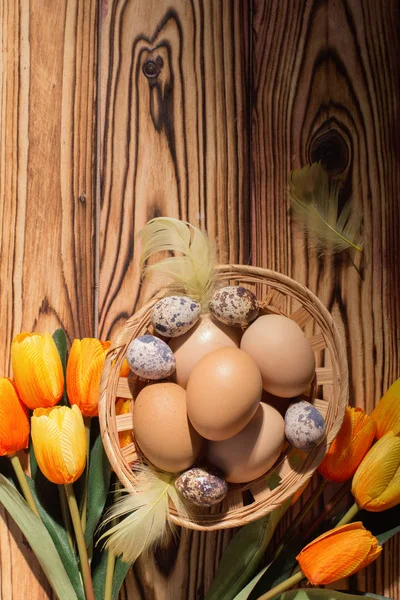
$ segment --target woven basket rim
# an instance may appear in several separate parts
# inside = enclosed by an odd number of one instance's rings
[[[233,486],[231,495],[233,499],[224,512],[215,515],[212,510],[205,514],[196,514],[195,519],[181,518],[171,505],[169,518],[175,524],[198,530],[214,530],[240,526],[266,515],[279,506],[307,482],[318,466],[340,428],[343,419],[348,397],[348,369],[341,337],[330,313],[320,300],[306,287],[287,276],[272,270],[253,266],[233,264],[216,265],[215,272],[215,281],[239,281],[240,283],[259,284],[266,286],[276,294],[293,298],[298,302],[303,310],[302,315],[308,313],[321,330],[331,363],[332,379],[332,398],[327,408],[330,425],[325,444],[313,449],[302,462],[303,474],[287,478],[293,479],[291,485],[281,485],[271,491],[256,493],[258,481],[241,486],[241,489],[250,488],[255,501],[250,506],[237,506]],[[159,290],[136,312],[127,321],[108,351],[102,375],[100,387],[99,414],[101,433],[105,450],[111,465],[121,482],[128,491],[134,492],[134,476],[122,453],[117,442],[115,407],[116,392],[120,369],[128,343],[149,325],[149,317],[152,306],[159,298],[169,294],[168,287]],[[271,471],[278,469],[275,464]],[[288,458],[284,454],[283,461]],[[275,307],[271,304],[271,310]]]

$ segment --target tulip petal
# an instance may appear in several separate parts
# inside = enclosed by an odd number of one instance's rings
[[[32,419],[32,440],[37,461],[40,469],[47,479],[57,484],[61,484],[65,482],[65,465],[60,444],[60,431],[55,422],[46,415],[36,416],[35,413]]]
[[[300,566],[308,580],[314,585],[323,585],[331,583],[353,574],[374,560],[380,552],[376,538],[361,525],[360,521],[327,532],[306,546],[297,557]]]
[[[63,393],[64,383],[62,367],[55,343],[50,334],[45,335],[29,333],[23,333],[16,336],[12,342],[11,351],[12,365],[15,381],[22,400],[32,410],[41,406],[53,406],[59,402]]]
[[[352,492],[359,506],[373,512],[378,512],[394,506],[400,502],[400,476],[399,472],[400,464],[400,439],[391,432],[389,432],[379,439],[367,454],[354,475],[352,486]]]
[[[86,461],[86,442],[83,419],[80,411],[78,407],[75,405],[65,412],[61,430],[60,441],[61,451],[65,466],[73,481],[77,479],[82,473],[84,469]]]
[[[319,467],[319,471],[326,480],[330,481],[343,482],[351,479],[360,463],[371,446],[375,436],[376,426],[369,415],[359,408],[351,408],[347,406],[342,426],[337,436],[331,445],[326,456]]]
[[[47,479],[57,484],[73,483],[83,472],[86,462],[86,446],[85,431],[82,416],[78,407],[59,406],[52,408],[40,408],[35,410],[32,419],[32,440],[36,457],[39,467]]]
[[[84,416],[97,416],[98,412],[98,401],[100,380],[106,354],[111,342],[103,342],[95,338],[85,338],[81,340],[75,339],[72,345],[67,365],[67,386],[70,403],[78,405],[81,411]]]
[[[377,428],[377,439],[383,437],[387,432],[391,431],[395,434],[400,433],[400,377],[387,391],[378,403],[372,413],[371,418],[376,422]]]
[[[19,450],[27,448],[29,437],[29,421],[26,409],[20,399],[16,388],[11,379],[4,377],[0,379],[0,456],[10,456],[14,454]]]

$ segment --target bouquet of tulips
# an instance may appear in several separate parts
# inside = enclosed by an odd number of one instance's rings
[[[19,525],[36,554],[57,596],[62,600],[116,600],[129,566],[93,541],[112,486],[110,468],[103,449],[97,420],[99,387],[104,360],[110,343],[91,338],[73,341],[67,361],[67,346],[64,332],[58,329],[55,334],[21,333],[12,341],[11,358],[14,379],[0,378],[0,455],[9,458],[15,477],[0,475],[0,501]],[[286,600],[350,598],[342,593],[316,588],[286,592],[289,588],[305,579],[314,586],[329,585],[362,569],[379,556],[383,542],[400,530],[400,517],[397,506],[400,502],[400,379],[387,392],[370,416],[358,408],[347,408],[342,427],[319,469],[322,479],[296,517],[278,546],[270,563],[255,575],[279,522],[291,504],[298,502],[304,487],[289,501],[265,517],[240,529],[226,549],[213,582],[204,600],[266,600],[280,597]],[[307,532],[299,532],[302,522],[329,482],[342,486]],[[342,515],[331,517],[334,509],[347,493],[349,480],[355,503]],[[19,457],[29,447],[29,476],[24,472]],[[129,401],[118,399],[116,413],[121,414],[129,410]],[[131,433],[123,432],[120,446],[132,443]],[[385,515],[390,526],[382,526],[385,520],[372,518],[377,513]],[[59,495],[58,512],[48,503]],[[120,376],[127,376],[130,370],[124,365]],[[47,486],[58,485],[58,494]],[[272,472],[269,483],[272,487],[275,476]],[[361,509],[361,519],[353,521]]]
[[[13,380],[6,377],[0,378],[0,455],[9,459],[14,471],[14,477],[0,476],[0,501],[19,525],[36,554],[59,600],[87,600],[116,598],[120,587],[129,567],[102,549],[101,544],[94,546],[93,539],[109,495],[111,474],[109,465],[103,449],[97,418],[100,380],[106,353],[111,343],[92,338],[76,339],[72,344],[68,359],[66,339],[63,330],[57,330],[55,334],[21,333],[12,341],[11,352]],[[29,476],[24,473],[20,460],[29,445]],[[122,413],[126,408],[123,400],[117,402],[117,411]],[[14,482],[18,484],[24,498],[17,491]]]

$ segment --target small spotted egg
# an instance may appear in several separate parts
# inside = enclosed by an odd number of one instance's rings
[[[310,403],[306,401],[301,401],[291,405],[286,412],[285,417],[285,435],[289,442],[296,448],[304,450],[311,449],[320,443],[325,433],[325,420],[319,411]]]
[[[246,326],[257,317],[259,308],[257,299],[253,292],[241,286],[227,286],[216,291],[212,296],[209,307],[214,316],[221,322],[227,325],[234,326]]]
[[[228,485],[222,475],[215,469],[211,467],[194,467],[182,473],[176,480],[175,486],[179,493],[188,501],[198,506],[207,507],[215,504],[223,500],[228,491]]]
[[[199,319],[201,309],[201,305],[193,299],[183,296],[171,296],[160,299],[153,307],[151,318],[153,326],[160,335],[167,337],[176,337],[182,335],[191,329]]]
[[[155,380],[166,378],[174,372],[175,368],[175,358],[173,352],[165,342],[154,336],[150,335],[144,335],[135,339],[129,344],[126,354],[126,358],[130,368],[135,374],[144,379]]]

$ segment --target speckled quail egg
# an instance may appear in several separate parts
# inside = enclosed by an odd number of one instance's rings
[[[208,507],[220,502],[224,499],[228,491],[228,485],[223,477],[218,470],[211,467],[193,467],[180,475],[175,482],[175,486],[179,493],[188,501],[198,506]]]
[[[307,450],[312,448],[319,444],[323,438],[325,433],[325,420],[319,411],[310,403],[306,401],[301,401],[291,405],[286,412],[285,417],[285,433],[286,437],[291,444],[298,449]]]
[[[259,309],[258,301],[254,293],[245,287],[239,286],[226,286],[216,291],[212,297],[209,306],[211,312],[219,321],[227,325],[234,326],[240,326],[245,327],[257,317]]]
[[[157,380],[165,378],[171,375],[175,369],[175,358],[173,352],[165,342],[154,336],[146,334],[135,339],[128,345],[126,356],[127,361],[131,370],[142,379]]]
[[[161,335],[167,337],[176,337],[185,333],[191,329],[199,319],[201,309],[201,305],[196,301],[188,297],[182,296],[170,296],[161,299],[155,304],[152,310],[151,318],[154,329]]]

